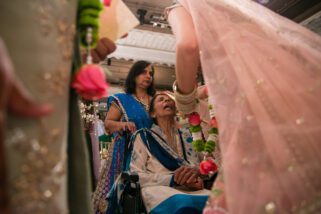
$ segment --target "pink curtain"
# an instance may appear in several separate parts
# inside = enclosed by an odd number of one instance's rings
[[[278,15],[254,2],[246,0],[180,0],[181,4],[191,13],[197,33],[203,71],[208,88],[211,102],[216,103],[223,162],[224,192],[228,212],[233,214],[252,213],[286,213],[304,211],[308,213],[318,213],[321,209],[321,38],[303,27]],[[211,196],[208,211],[217,202],[222,195],[218,197]]]

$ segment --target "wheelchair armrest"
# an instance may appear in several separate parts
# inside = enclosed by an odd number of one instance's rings
[[[139,181],[139,177],[137,173],[128,171],[124,171],[126,172],[122,172],[121,175],[121,179],[125,180],[126,181],[134,182],[135,183]]]

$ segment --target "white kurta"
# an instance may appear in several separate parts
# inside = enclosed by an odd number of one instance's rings
[[[192,191],[185,187],[179,186],[171,187],[173,182],[172,180],[174,172],[166,168],[153,156],[145,145],[140,135],[137,135],[134,143],[130,166],[130,171],[138,173],[141,187],[142,197],[146,208],[148,212],[152,211],[156,207],[165,200],[173,196],[178,194],[197,195],[208,195],[210,191],[206,190]],[[198,165],[198,156],[196,152],[189,150],[193,146],[185,141],[191,136],[188,134],[188,130],[182,130],[182,138],[177,137],[176,139],[177,146],[179,153],[181,153],[180,157],[183,158],[183,150],[185,151],[187,158],[191,165]],[[151,129],[161,136],[166,140],[164,135],[159,127],[154,125]],[[181,140],[177,139],[182,139],[184,141],[184,149],[182,147]],[[155,135],[153,135],[158,142],[159,138]]]

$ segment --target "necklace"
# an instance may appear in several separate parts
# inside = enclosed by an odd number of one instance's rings
[[[150,106],[149,105],[150,99],[148,95],[147,94],[148,98],[147,103],[149,104],[147,104],[143,102],[145,97],[145,96],[140,99],[134,94],[132,94],[135,100],[137,101],[144,106],[145,109],[148,113],[149,109]]]

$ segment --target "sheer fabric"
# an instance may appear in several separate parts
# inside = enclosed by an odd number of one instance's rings
[[[223,159],[223,174],[225,186],[225,197],[229,213],[284,213],[304,211],[308,213],[315,213],[321,210],[321,89],[321,39],[317,35],[293,22],[282,17],[254,2],[246,0],[179,0],[192,16],[198,40],[203,71],[211,102],[216,104],[218,121],[220,133],[220,143]],[[212,196],[209,207],[214,205],[220,199]]]

